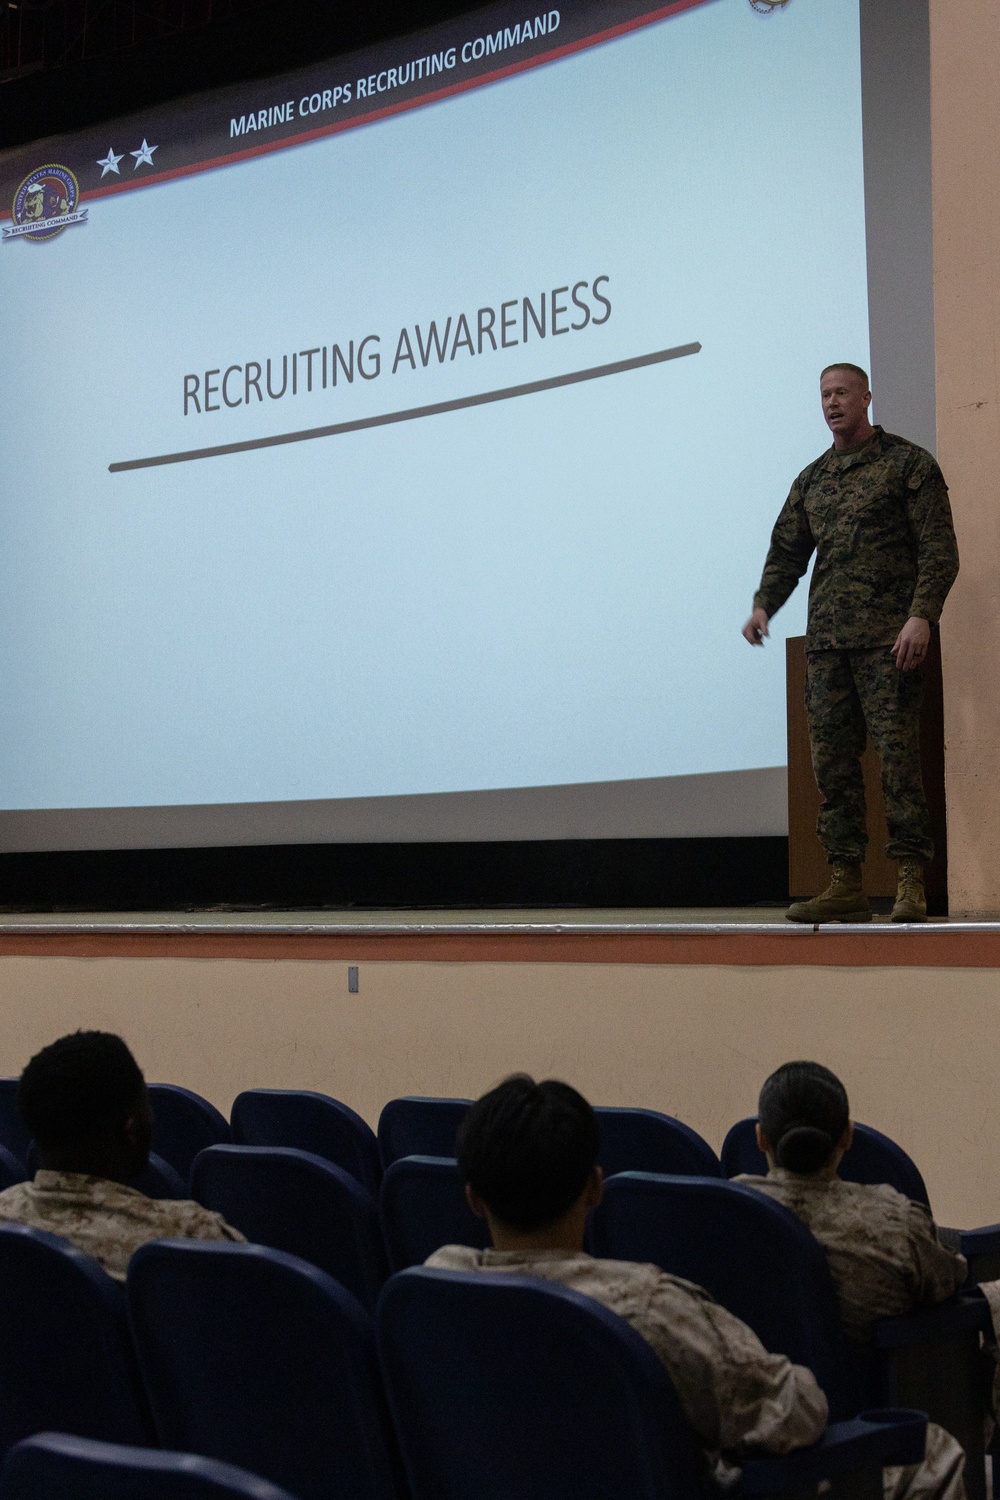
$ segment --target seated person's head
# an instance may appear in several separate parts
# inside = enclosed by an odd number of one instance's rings
[[[587,1212],[601,1201],[602,1175],[598,1162],[599,1132],[593,1109],[570,1085],[552,1080],[537,1083],[526,1075],[514,1075],[479,1099],[471,1108],[458,1135],[457,1154],[471,1209],[487,1221],[494,1244],[499,1249],[559,1248],[578,1252],[582,1247]]]
[[[148,1160],[152,1126],[152,1113],[143,1075],[122,1038],[101,1031],[77,1031],[43,1048],[29,1061],[20,1078],[17,1091],[17,1109],[36,1143],[39,1168],[86,1174],[124,1183],[142,1171]]]
[[[759,1097],[757,1133],[758,1146],[767,1157],[771,1167],[777,1166],[801,1175],[833,1175],[851,1142],[853,1134],[847,1094],[842,1083],[830,1070],[815,1062],[797,1061],[784,1064],[765,1081]]]

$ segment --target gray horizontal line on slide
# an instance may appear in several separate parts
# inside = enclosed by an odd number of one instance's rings
[[[484,405],[597,379],[696,354],[703,348],[699,341],[579,371],[409,409],[289,433],[113,463],[109,465],[109,472],[118,473],[170,464],[224,456],[319,438],[335,436]]]

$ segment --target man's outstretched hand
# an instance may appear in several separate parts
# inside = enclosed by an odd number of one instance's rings
[[[896,659],[896,665],[899,670],[906,672],[922,665],[927,654],[931,632],[929,622],[919,617],[909,617],[899,634],[891,650]]]
[[[754,610],[742,631],[743,636],[751,645],[762,646],[765,638],[769,636],[768,625],[769,617],[763,609],[758,607]]]

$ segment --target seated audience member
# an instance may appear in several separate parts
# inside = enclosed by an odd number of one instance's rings
[[[427,1265],[456,1271],[506,1271],[554,1280],[594,1299],[621,1316],[648,1341],[669,1372],[686,1416],[723,1484],[733,1474],[729,1459],[753,1448],[782,1453],[817,1441],[826,1427],[827,1403],[811,1372],[765,1350],[752,1330],[714,1301],[704,1289],[650,1265],[594,1258],[583,1251],[586,1217],[602,1197],[598,1126],[591,1106],[574,1088],[557,1081],[536,1082],[516,1074],[482,1097],[470,1110],[458,1136],[458,1157],[471,1209],[487,1221],[494,1248],[485,1251],[447,1245],[428,1258]],[[963,1450],[948,1433],[930,1423],[925,1461],[920,1465],[884,1469],[884,1500],[965,1500]]]
[[[427,1265],[454,1270],[505,1270],[554,1280],[598,1301],[626,1319],[652,1346],[673,1378],[684,1411],[705,1450],[714,1457],[756,1447],[779,1453],[817,1441],[826,1427],[827,1403],[811,1372],[765,1350],[751,1330],[713,1301],[708,1293],[653,1266],[596,1259],[583,1252],[585,1221],[602,1196],[598,1127],[591,1105],[571,1087],[555,1080],[537,1083],[525,1076],[513,1076],[479,1100],[470,1111],[458,1137],[458,1156],[471,1209],[486,1218],[495,1249],[483,1251],[451,1245],[431,1255]]]
[[[242,1241],[244,1237],[220,1216],[191,1201],[153,1200],[127,1185],[148,1163],[153,1115],[143,1075],[122,1038],[100,1031],[77,1031],[45,1047],[30,1060],[20,1078],[16,1097],[19,1113],[35,1139],[38,1167],[33,1181],[13,1186],[0,1193],[0,1218],[60,1235],[97,1260],[112,1277],[124,1282],[130,1257],[142,1245],[159,1237]]]
[[[843,1327],[854,1340],[869,1341],[875,1321],[949,1298],[964,1284],[967,1270],[965,1258],[941,1245],[929,1211],[888,1185],[864,1185],[845,1181],[837,1175],[840,1162],[851,1143],[853,1130],[846,1091],[837,1076],[818,1063],[802,1061],[785,1064],[765,1081],[759,1097],[757,1142],[768,1161],[768,1177],[742,1175],[733,1180],[773,1197],[803,1221],[825,1250],[836,1288]]]

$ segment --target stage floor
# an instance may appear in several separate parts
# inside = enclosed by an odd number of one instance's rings
[[[521,962],[766,965],[905,966],[1000,968],[1000,921],[933,920],[925,924],[893,925],[883,916],[868,924],[798,925],[784,920],[784,906],[739,908],[488,910],[212,910],[180,912],[6,914],[0,917],[0,956],[51,956],[145,958],[219,958],[415,962]]]
[[[185,911],[0,913],[0,934],[22,932],[243,932],[397,934],[401,933],[538,932],[603,933],[712,931],[741,933],[815,930],[786,922],[786,903],[743,907],[610,909],[606,908],[493,909],[305,909],[301,910],[226,908]],[[963,922],[934,917],[925,925],[979,931],[1000,930],[1000,922]],[[876,913],[872,924],[830,924],[826,930],[861,932],[877,926],[901,930],[889,923],[887,914]],[[915,924],[907,930],[918,930],[926,924]]]

